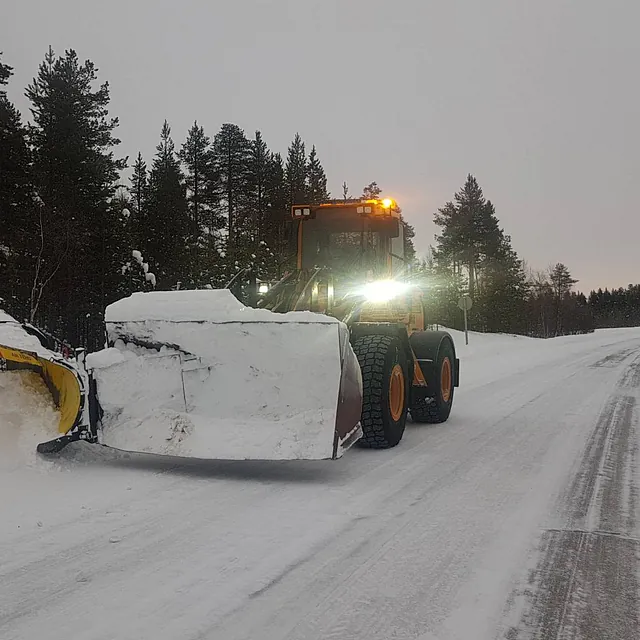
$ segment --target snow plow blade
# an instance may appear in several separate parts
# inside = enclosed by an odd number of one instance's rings
[[[336,459],[361,437],[362,383],[359,366],[350,344],[348,330],[345,324],[327,316],[305,312],[281,314],[244,307],[227,289],[136,293],[107,307],[105,317],[110,348],[88,356],[87,365],[94,377],[100,416],[98,442],[119,450],[204,459],[249,460]]]
[[[61,449],[67,442],[89,436],[88,429],[85,425],[85,383],[78,370],[61,356],[44,348],[34,336],[28,334],[18,322],[3,312],[0,312],[0,375],[9,375],[13,372],[31,371],[40,375],[47,387],[59,412],[59,420],[56,431],[51,431],[51,441],[38,444],[37,449],[41,452],[48,452]]]

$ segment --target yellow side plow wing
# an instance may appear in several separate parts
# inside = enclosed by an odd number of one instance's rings
[[[79,439],[88,439],[89,432],[84,419],[85,415],[86,383],[77,369],[70,363],[52,353],[48,356],[6,345],[0,344],[0,371],[30,370],[38,373],[44,381],[59,411],[60,416],[57,432],[51,433],[52,441],[38,445],[38,451],[45,453],[58,449],[69,441]]]

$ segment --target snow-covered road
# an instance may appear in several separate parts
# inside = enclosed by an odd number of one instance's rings
[[[0,456],[0,636],[4,640],[210,640],[403,639],[442,640],[536,639],[633,640],[639,628],[640,502],[639,459],[640,329],[628,329],[543,341],[505,336],[472,336],[469,348],[456,333],[463,369],[450,422],[440,426],[410,425],[399,447],[381,452],[353,449],[337,462],[302,463],[198,462],[127,455],[89,447],[68,448],[59,462],[40,461],[20,447]],[[0,407],[9,401],[0,386]]]

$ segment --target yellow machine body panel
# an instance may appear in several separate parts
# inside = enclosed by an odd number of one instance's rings
[[[59,433],[66,434],[75,426],[81,413],[82,407],[82,393],[77,375],[70,369],[60,364],[44,360],[42,364],[42,376],[46,383],[60,412]]]

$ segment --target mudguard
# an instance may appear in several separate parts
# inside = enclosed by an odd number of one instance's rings
[[[437,378],[435,369],[439,351],[442,344],[446,341],[450,343],[453,350],[454,356],[456,355],[455,346],[452,336],[446,331],[416,331],[409,338],[411,348],[419,365],[427,384],[427,395],[435,395],[436,390],[432,388],[433,381]],[[456,356],[453,377],[454,387],[459,387],[459,375],[460,365],[459,360]]]

